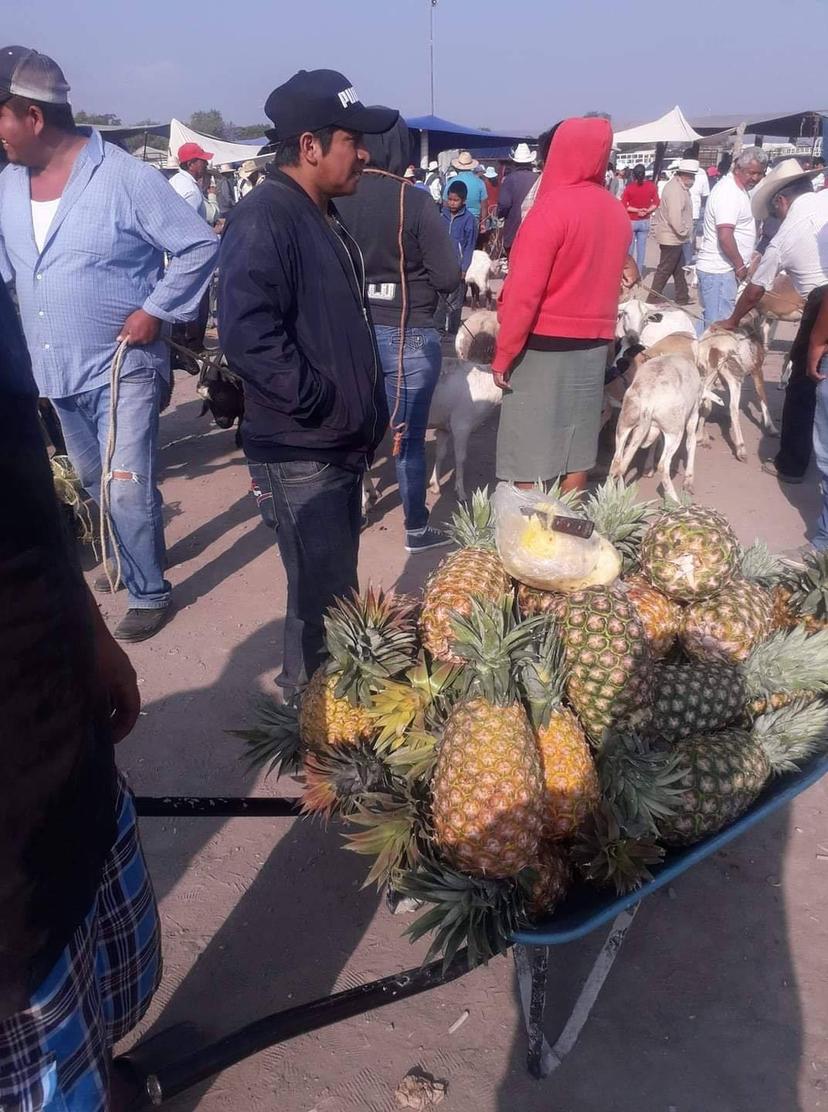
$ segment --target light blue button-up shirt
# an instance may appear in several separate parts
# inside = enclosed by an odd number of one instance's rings
[[[0,273],[6,282],[14,282],[36,382],[42,397],[62,398],[98,388],[107,383],[118,335],[127,317],[138,308],[166,322],[193,319],[217,261],[218,240],[210,228],[154,168],[102,140],[99,132],[91,128],[87,144],[79,154],[40,253],[34,240],[28,168],[10,164],[0,176]],[[162,341],[129,349],[123,371],[149,365],[168,377],[169,361],[167,345]],[[169,260],[164,270],[164,252]]]

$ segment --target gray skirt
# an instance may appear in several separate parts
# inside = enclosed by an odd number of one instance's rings
[[[519,482],[550,481],[563,474],[591,470],[596,461],[608,343],[597,341],[589,346],[556,351],[525,350],[515,364],[510,380],[510,387],[503,396],[497,440],[496,473],[500,480]]]

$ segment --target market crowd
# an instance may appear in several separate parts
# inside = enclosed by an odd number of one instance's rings
[[[219,344],[245,398],[241,437],[255,498],[286,570],[288,590],[280,684],[286,700],[296,699],[321,661],[324,610],[357,584],[363,474],[391,426],[407,550],[413,554],[450,543],[427,519],[424,440],[445,337],[459,328],[471,256],[501,234],[508,261],[492,374],[504,393],[497,442],[497,478],[523,485],[561,477],[565,489],[583,489],[596,458],[602,400],[623,275],[644,276],[646,239],[653,233],[661,256],[648,286],[657,298],[671,280],[676,303],[689,302],[686,268],[695,266],[705,324],[734,329],[784,269],[807,303],[796,344],[779,455],[765,464],[783,481],[801,481],[814,442],[820,471],[828,478],[828,387],[821,358],[828,350],[827,193],[812,188],[822,169],[786,163],[768,173],[762,148],[746,148],[715,183],[688,149],[666,182],[648,180],[645,166],[608,170],[613,138],[610,122],[599,116],[566,119],[512,152],[506,177],[461,151],[449,166],[413,167],[408,130],[395,109],[365,106],[345,75],[329,70],[301,71],[268,95],[268,156],[210,172],[211,152],[188,142],[172,180],[73,120],[68,81],[54,59],[16,45],[0,49],[0,138],[8,164],[0,175],[0,418],[3,439],[0,633],[7,681],[0,691],[5,770],[0,822],[0,1107],[98,1109],[127,1107],[126,1080],[111,1061],[111,1047],[143,1016],[161,976],[158,917],[138,838],[133,798],[114,761],[113,745],[131,731],[140,708],[135,672],[120,645],[156,635],[172,613],[158,480],[158,417],[169,397],[171,331],[178,326],[203,335],[216,270]],[[112,636],[80,574],[72,540],[57,506],[41,423],[42,411],[91,498],[105,494],[115,545],[94,589],[125,589],[126,611]],[[814,543],[828,549],[827,510]],[[757,252],[757,217],[763,223],[764,255]]]

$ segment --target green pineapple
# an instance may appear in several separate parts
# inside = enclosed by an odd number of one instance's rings
[[[643,573],[652,585],[669,597],[678,601],[689,602],[706,598],[723,590],[732,582],[738,571],[741,550],[733,530],[723,515],[709,508],[698,506],[674,506],[661,514],[645,533],[640,546],[640,560]]]

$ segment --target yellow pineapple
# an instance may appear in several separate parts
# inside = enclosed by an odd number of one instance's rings
[[[625,588],[628,599],[632,604],[641,622],[654,659],[661,659],[669,653],[675,643],[681,623],[681,608],[673,601],[650,585],[642,576],[633,576],[625,581]]]
[[[565,597],[562,593],[540,590],[518,582],[516,593],[517,601],[520,612],[523,617],[530,617],[542,614],[548,614],[555,616],[561,613]]]
[[[717,661],[738,663],[747,659],[752,650],[769,636],[773,629],[774,604],[770,589],[745,580],[733,582],[722,592],[688,606],[683,613],[679,638],[684,652],[693,659],[706,663]]]
[[[561,845],[550,842],[541,842],[537,860],[531,866],[534,875],[528,902],[528,913],[533,920],[549,917],[568,892],[572,879],[572,872],[567,853]]]

